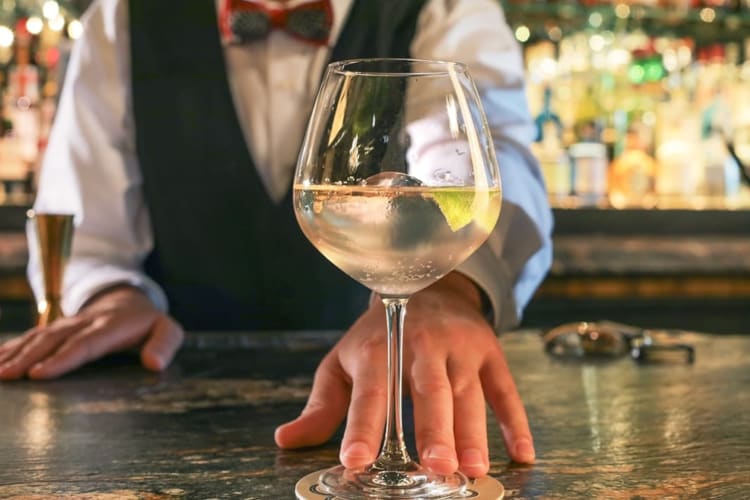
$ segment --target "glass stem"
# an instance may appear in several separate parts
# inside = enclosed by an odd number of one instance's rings
[[[388,373],[387,412],[383,443],[379,457],[371,468],[377,470],[403,471],[413,469],[415,464],[411,459],[407,451],[403,434],[402,407],[403,343],[404,323],[408,298],[384,298],[382,298],[386,311],[388,342]]]

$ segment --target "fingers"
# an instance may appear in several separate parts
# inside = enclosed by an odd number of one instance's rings
[[[0,379],[12,379],[28,376],[32,378],[43,379],[56,377],[110,353],[144,344],[141,353],[144,366],[153,370],[161,370],[170,362],[183,340],[184,333],[180,325],[167,316],[159,314],[143,293],[130,287],[118,287],[98,295],[77,315],[57,320],[47,327],[33,329],[22,336],[0,346]]]
[[[535,459],[535,451],[526,413],[504,357],[501,351],[499,354],[491,357],[480,373],[481,380],[487,399],[495,414],[500,424],[508,453],[512,460],[523,463],[533,463]]]
[[[150,334],[157,316],[150,313],[139,316],[134,313],[124,319],[120,318],[116,320],[111,317],[100,316],[92,320],[82,329],[68,338],[56,351],[39,363],[31,367],[28,372],[29,378],[40,379],[54,378],[73,370],[89,362],[111,353],[137,345]]]
[[[453,400],[451,383],[446,372],[445,361],[434,356],[415,356],[411,371],[410,387],[414,410],[415,434],[417,447],[422,465],[437,474],[451,474],[456,471],[458,464],[454,443],[453,422]]]
[[[316,372],[313,383],[312,389],[305,407],[298,418],[278,427],[275,432],[275,440],[278,446],[285,449],[318,445],[328,440],[336,431],[343,420],[349,403],[349,396],[350,388],[340,367],[335,353],[330,353],[322,362]]]
[[[28,342],[33,336],[35,332],[31,331],[7,341],[0,346],[0,367],[8,360],[15,356],[17,352],[19,352],[26,342]]]
[[[151,330],[151,333],[141,350],[141,360],[143,365],[147,368],[154,371],[161,371],[168,365],[181,345],[184,339],[184,331],[180,325],[166,316],[159,316],[156,320]]]
[[[477,371],[470,366],[452,363],[449,367],[449,374],[453,388],[453,411],[455,444],[460,470],[470,477],[482,477],[489,471],[489,456],[487,436],[486,407],[482,386]]]
[[[46,358],[60,346],[81,326],[82,322],[76,319],[66,319],[58,321],[43,329],[34,329],[4,345],[0,358],[0,380],[11,380],[20,378],[26,375],[30,368]]]
[[[341,445],[340,460],[343,465],[348,468],[360,468],[372,463],[375,459],[382,439],[386,413],[387,377],[387,365],[385,359],[385,346],[381,343],[364,345],[360,354],[360,362],[356,365],[352,379],[352,394],[347,419],[347,423]]]
[[[421,464],[436,474],[451,474],[458,468],[471,477],[482,477],[489,469],[486,398],[498,418],[510,457],[517,462],[533,462],[535,456],[526,414],[501,349],[493,332],[487,329],[459,333],[462,340],[472,334],[473,341],[462,343],[463,348],[456,351],[456,331],[474,323],[451,323],[448,329],[442,321],[435,324],[428,319],[422,323],[428,335],[417,335],[414,325],[407,335],[408,340],[404,353],[405,370],[413,403],[416,438]],[[318,369],[307,406],[298,419],[278,427],[275,437],[277,444],[284,449],[322,443],[334,433],[346,412],[347,423],[341,445],[340,460],[346,468],[359,469],[372,463],[378,454],[386,416],[387,384],[386,344],[381,337],[372,335],[374,322],[367,323],[368,316],[350,330],[339,345],[326,358]],[[346,397],[351,388],[351,401]]]
[[[470,364],[449,363],[447,373],[444,361],[432,357],[416,357],[412,370],[411,386],[414,409],[415,430],[421,463],[436,474],[451,474],[458,468],[471,477],[480,477],[486,474],[489,468],[486,421],[486,407],[481,384],[477,372]]]
[[[109,340],[108,336],[103,334],[96,326],[89,324],[79,331],[68,337],[57,350],[44,359],[30,367],[28,374],[31,379],[43,379],[54,378],[75,369],[92,360],[104,354]]]

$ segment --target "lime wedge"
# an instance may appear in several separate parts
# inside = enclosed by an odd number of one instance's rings
[[[489,233],[496,223],[499,211],[499,191],[476,191],[472,189],[455,188],[457,189],[439,189],[433,192],[432,195],[452,231],[456,232],[469,224],[476,218],[476,222]]]
[[[473,205],[475,194],[474,190],[450,189],[440,189],[433,192],[433,198],[440,209],[452,231],[456,232],[470,223],[473,218]]]

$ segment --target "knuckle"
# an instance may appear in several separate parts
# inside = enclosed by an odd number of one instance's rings
[[[73,330],[82,328],[91,323],[97,316],[87,311],[88,312],[83,312],[70,316],[63,317],[49,326],[58,329],[69,329]]]
[[[418,376],[412,378],[411,389],[412,393],[419,396],[428,396],[437,394],[450,393],[452,390],[451,385],[446,378],[438,375],[433,376]]]
[[[435,343],[434,335],[432,334],[426,329],[420,326],[410,328],[407,336],[409,345],[415,353],[430,353]]]
[[[359,351],[362,357],[372,360],[380,357],[384,355],[386,348],[384,336],[377,335],[379,336],[370,336],[362,341],[359,347]]]
[[[113,320],[112,316],[108,315],[98,315],[91,318],[89,325],[91,329],[98,330],[105,330],[110,328],[113,324]]]
[[[483,395],[480,382],[479,382],[478,378],[470,376],[462,375],[454,378],[452,382],[452,390],[455,399],[468,399],[466,398],[482,399]]]

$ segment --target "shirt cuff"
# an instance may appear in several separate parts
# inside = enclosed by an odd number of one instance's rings
[[[140,289],[149,299],[157,309],[163,312],[168,312],[168,303],[165,295],[161,288],[150,278],[143,273],[130,269],[98,261],[80,258],[70,261],[66,267],[63,281],[62,308],[65,315],[74,315],[96,294],[108,288],[118,285],[128,285]],[[43,298],[44,293],[39,266],[30,261],[28,272],[29,281],[37,301]],[[30,260],[36,260],[32,254]]]
[[[475,283],[486,296],[491,307],[490,317],[494,328],[498,333],[516,327],[520,320],[521,314],[517,307],[513,291],[511,276],[504,262],[500,262],[489,247],[483,245],[456,269]]]
[[[166,296],[159,286],[152,279],[140,272],[121,268],[108,264],[79,263],[75,265],[70,265],[66,271],[65,288],[63,293],[62,304],[63,312],[67,315],[74,315],[96,294],[108,288],[118,285],[128,285],[139,289],[145,294],[158,310],[167,313],[168,307]],[[73,275],[77,276],[75,280],[71,279]]]

